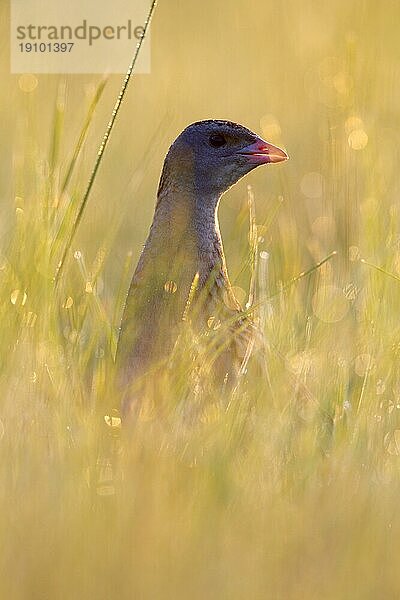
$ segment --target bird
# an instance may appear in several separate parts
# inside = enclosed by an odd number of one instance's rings
[[[208,119],[190,124],[180,134],[169,148],[163,164],[152,223],[132,279],[122,316],[116,358],[116,374],[118,388],[122,396],[121,411],[123,419],[138,418],[144,394],[162,395],[162,373],[177,341],[182,323],[191,313],[191,322],[197,332],[208,331],[212,323],[222,324],[223,334],[216,337],[210,376],[221,383],[233,385],[238,373],[249,355],[254,337],[254,325],[236,298],[229,278],[218,219],[218,209],[222,195],[243,177],[259,166],[286,161],[288,157],[286,151],[266,141],[246,127],[228,120]]]

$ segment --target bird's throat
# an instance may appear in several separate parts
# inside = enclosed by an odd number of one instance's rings
[[[151,228],[138,268],[142,270],[145,263],[150,263],[152,274],[161,282],[168,282],[171,290],[178,289],[184,297],[188,295],[193,281],[198,273],[197,285],[200,291],[207,286],[212,296],[226,297],[231,295],[231,287],[228,276],[218,218],[219,197],[209,198],[191,196],[186,198],[184,194],[170,194],[166,197],[159,198]]]

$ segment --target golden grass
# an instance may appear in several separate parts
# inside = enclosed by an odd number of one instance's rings
[[[5,87],[0,102],[2,133],[0,180],[2,207],[0,271],[1,356],[0,361],[0,474],[2,561],[1,597],[8,598],[189,598],[354,599],[399,598],[400,582],[397,568],[400,439],[399,210],[398,6],[351,0],[333,2],[235,3],[223,12],[212,3],[160,2],[152,30],[153,74],[138,78],[122,109],[57,289],[54,284],[57,262],[70,237],[104,128],[121,82],[116,76],[106,82],[93,77],[12,77],[7,74],[8,48],[1,46],[1,70]],[[151,404],[133,435],[120,439],[118,400],[112,389],[112,367],[118,325],[129,280],[151,217],[158,174],[169,142],[190,121],[213,116],[238,120],[288,149],[291,161],[275,169],[258,170],[228,193],[221,206],[222,229],[231,276],[244,292],[259,290],[253,302],[269,345],[268,377],[244,376],[227,407],[217,400],[186,418],[193,396],[183,358],[190,353],[190,337],[183,336],[164,398],[169,410],[163,422],[152,418]],[[306,402],[296,387],[305,384],[314,397]],[[247,184],[251,183],[254,201],[248,204]]]

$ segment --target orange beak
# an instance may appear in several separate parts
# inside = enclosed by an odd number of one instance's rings
[[[259,165],[270,163],[276,163],[288,160],[288,155],[284,150],[265,141],[259,138],[256,142],[242,149],[238,153],[239,155],[248,157],[249,162]]]

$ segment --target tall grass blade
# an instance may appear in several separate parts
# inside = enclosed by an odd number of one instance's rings
[[[157,2],[157,0],[153,0],[143,28],[143,34],[137,44],[132,60],[130,64],[114,107],[104,135],[98,151],[96,160],[85,192],[66,244],[55,276],[55,282],[57,286],[61,277],[69,250],[80,223],[95,180],[113,129],[121,106],[126,94],[127,89],[144,41],[152,19]]]
[[[372,268],[389,277],[399,282],[400,282],[400,277],[388,271],[383,268],[376,265],[367,261],[364,259],[360,259],[360,262]]]
[[[68,166],[67,170],[60,188],[59,196],[61,201],[69,185],[79,157],[82,149],[87,137],[90,125],[92,121],[95,110],[101,98],[107,82],[107,78],[104,78],[97,87],[93,98],[91,102],[82,128],[71,159]],[[68,225],[75,207],[75,202],[72,200],[66,208],[57,231],[54,239],[52,243],[50,255],[52,259],[60,246],[62,239],[64,239]]]
[[[255,299],[257,283],[258,261],[258,232],[256,222],[254,194],[250,185],[248,187],[248,197],[249,219],[249,233],[250,267],[250,280],[248,300],[245,307],[251,307],[253,304]]]

